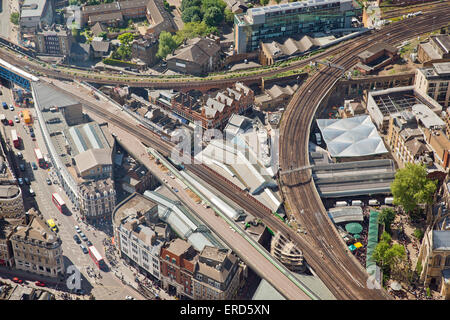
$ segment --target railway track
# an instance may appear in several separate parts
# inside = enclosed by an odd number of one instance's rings
[[[185,167],[194,173],[256,217],[261,218],[266,225],[285,234],[302,250],[307,261],[337,299],[386,299],[390,297],[382,290],[370,290],[366,288],[367,274],[352,255],[348,251],[327,216],[325,210],[312,182],[310,175],[298,172],[283,176],[282,179],[285,183],[283,191],[294,216],[308,231],[308,235],[299,234],[272,214],[266,207],[257,202],[249,202],[245,192],[231,189],[228,184],[207,172],[203,166],[193,164]],[[309,134],[309,128],[320,99],[340,76],[342,72],[327,68],[323,68],[308,80],[293,97],[282,119],[281,128],[280,162],[282,170],[291,166],[298,167],[308,164],[309,160],[306,151]],[[355,56],[373,42],[381,40],[397,43],[416,35],[430,31],[429,16],[436,15],[435,27],[443,25],[450,21],[449,10],[436,9],[436,11],[397,23],[362,39],[360,38],[333,49],[339,51],[340,55],[332,61],[348,69],[357,62]],[[102,110],[85,101],[80,101],[91,111],[129,132],[146,144],[151,146],[166,156],[170,154],[173,145],[160,139],[157,134],[127,122],[118,115]],[[413,24],[416,31],[409,28]],[[191,87],[192,82],[184,85]],[[322,58],[318,55],[312,59]]]
[[[449,5],[448,1],[435,1],[431,2],[427,2],[415,5],[414,6],[402,7],[387,11],[386,13],[382,14],[382,19],[386,19],[393,18],[401,16],[405,14],[411,13],[424,10],[429,7],[436,8],[444,8]]]
[[[314,251],[305,251],[305,258],[318,275],[338,299],[384,299],[389,297],[384,290],[368,290],[366,284],[369,276],[349,251],[329,219],[309,173],[305,171],[283,175],[282,180],[285,184],[283,191],[293,215],[307,231]],[[342,71],[326,67],[308,80],[292,98],[283,116],[280,126],[281,130],[280,143],[280,159],[281,169],[287,170],[292,167],[300,167],[309,165],[309,161],[307,148],[309,137],[309,129],[320,100],[341,76]],[[429,20],[431,15],[436,15],[435,27],[446,25],[450,18],[450,8],[446,7],[425,15],[412,18],[388,27],[364,40],[355,41],[352,47],[345,51],[332,62],[347,70],[357,63],[356,55],[366,49],[367,44],[381,40],[396,44],[413,36],[431,31]],[[316,264],[319,259],[311,257],[316,250],[323,259],[322,264]],[[414,22],[414,29],[407,28]],[[327,265],[325,270],[322,265]]]

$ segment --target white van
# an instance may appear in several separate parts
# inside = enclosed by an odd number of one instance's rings
[[[385,202],[386,205],[393,205],[394,198],[392,197],[386,197],[384,202]]]
[[[363,204],[361,200],[353,200],[352,202],[352,206],[362,206],[362,204]]]
[[[335,205],[335,207],[344,207],[348,205],[346,201],[337,201]]]
[[[321,144],[321,134],[319,133],[315,133],[316,140],[316,144],[319,145]]]
[[[370,207],[371,206],[377,206],[379,205],[379,201],[375,199],[370,199],[368,203]]]

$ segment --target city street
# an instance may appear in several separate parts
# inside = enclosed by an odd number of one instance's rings
[[[131,296],[137,299],[145,299],[135,291],[122,283],[111,271],[107,272],[100,271],[88,254],[83,254],[79,244],[74,241],[73,236],[77,233],[73,226],[78,225],[92,243],[104,257],[103,240],[108,237],[104,232],[95,230],[83,222],[77,221],[77,213],[71,210],[71,204],[64,192],[57,183],[56,175],[52,168],[46,169],[39,168],[33,171],[31,163],[36,162],[34,148],[39,148],[45,156],[47,152],[35,115],[34,109],[29,109],[32,116],[33,127],[36,137],[34,142],[30,136],[29,127],[23,121],[19,114],[24,108],[15,107],[14,111],[3,109],[0,112],[4,114],[8,120],[13,119],[16,114],[19,118],[21,123],[14,122],[14,126],[5,126],[7,138],[11,138],[11,130],[15,129],[21,139],[19,149],[14,148],[16,155],[19,150],[23,155],[23,160],[15,158],[18,177],[28,177],[31,183],[31,188],[36,192],[34,197],[29,194],[29,186],[25,184],[21,186],[24,196],[24,203],[26,211],[32,207],[38,208],[46,220],[51,218],[55,220],[59,230],[58,234],[62,240],[63,252],[65,259],[65,268],[71,265],[75,265],[82,275],[82,288],[86,294],[92,293],[96,299],[123,299],[127,296]],[[66,216],[60,213],[52,201],[52,195],[55,191],[65,200],[70,212]],[[9,106],[12,102],[12,91],[2,87],[3,94],[0,98],[1,102],[6,102]],[[100,275],[101,279],[90,277],[87,268],[94,270],[90,274]],[[25,171],[19,170],[19,163],[25,164]],[[48,186],[46,180],[49,176],[54,183]],[[62,287],[65,288],[65,282]]]

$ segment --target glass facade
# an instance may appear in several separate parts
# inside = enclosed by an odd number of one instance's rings
[[[292,37],[301,34],[306,34],[331,30],[336,29],[351,28],[351,18],[356,15],[356,9],[352,6],[351,2],[345,1],[317,1],[317,3],[308,1],[303,4],[302,2],[250,9],[246,14],[235,15],[235,45],[239,53],[250,52],[257,49],[261,41],[265,42],[275,38]],[[341,3],[345,3],[344,8]]]

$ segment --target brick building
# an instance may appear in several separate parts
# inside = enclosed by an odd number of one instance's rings
[[[450,61],[450,35],[438,35],[430,36],[429,41],[419,44],[417,48],[417,57],[419,61],[425,66],[429,66],[433,63]]]
[[[358,70],[364,75],[373,73],[377,71],[383,67],[392,63],[399,58],[398,49],[384,42],[380,42],[373,45],[363,52],[357,56],[359,61],[355,67]]]
[[[238,81],[233,87],[224,89],[211,96],[203,96],[199,97],[179,92],[163,91],[157,91],[149,92],[149,98],[150,102],[157,104],[179,116],[186,122],[200,122],[202,127],[206,129],[213,128],[223,128],[233,113],[241,113],[253,106],[255,102],[255,98],[253,90]]]
[[[150,35],[143,38],[134,40],[131,47],[132,53],[132,59],[138,59],[145,63],[146,65],[150,67],[156,64],[160,60],[156,55],[158,48],[158,40],[153,36]]]
[[[187,242],[181,239],[177,238],[166,244],[162,247],[160,257],[161,269],[162,287],[170,293],[175,293],[178,297],[185,296],[193,299],[193,277],[195,270],[195,266],[198,259],[198,254],[192,246]]]

